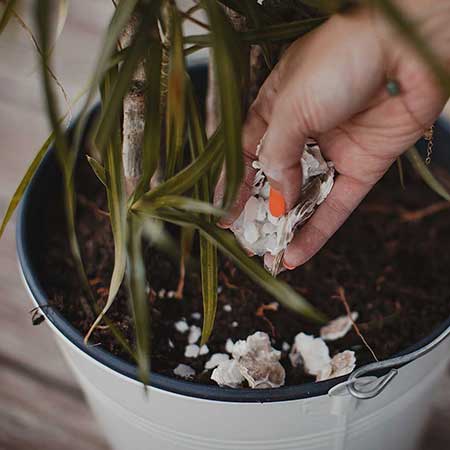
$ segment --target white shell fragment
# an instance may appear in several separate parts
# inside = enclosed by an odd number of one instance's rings
[[[226,312],[231,312],[232,310],[232,306],[228,304],[226,304],[223,306],[223,310]]]
[[[191,325],[189,330],[188,341],[189,344],[195,344],[199,339],[201,335],[201,329],[198,327],[194,325]]]
[[[295,367],[302,366],[305,373],[311,375],[316,376],[316,381],[322,381],[341,376],[351,373],[354,369],[356,364],[356,357],[353,351],[347,350],[337,354],[332,358],[330,358],[329,350],[326,344],[322,338],[314,338],[314,336],[307,335],[303,333],[299,333],[295,338],[290,355],[291,364]]]
[[[285,342],[283,342],[282,345],[282,349],[284,352],[288,352],[289,351],[291,347],[289,343]]]
[[[229,359],[220,363],[214,370],[211,375],[211,379],[217,383],[218,385],[223,387],[225,386],[233,388],[237,388],[241,386],[244,381],[244,378],[241,373],[239,367],[238,363],[233,359]]]
[[[206,370],[214,369],[216,367],[221,363],[225,361],[228,361],[230,358],[228,354],[220,353],[214,353],[210,358],[205,364],[205,366],[204,366]]]
[[[199,351],[199,355],[205,355],[209,353],[209,349],[207,345],[205,344],[201,346]]]
[[[177,376],[187,379],[192,379],[195,375],[196,374],[195,370],[191,367],[187,365],[183,364],[179,364],[174,370],[173,368],[173,373]]]
[[[320,329],[320,335],[323,340],[330,341],[336,340],[345,336],[352,327],[353,323],[357,320],[358,316],[358,312],[352,312],[350,316],[341,316],[331,321],[325,326]]]
[[[211,378],[221,386],[236,387],[240,386],[245,379],[249,386],[254,389],[275,388],[284,385],[285,379],[285,371],[279,360],[282,353],[272,348],[269,337],[266,333],[260,332],[256,332],[245,340],[240,340],[233,344],[231,360],[225,360],[228,355],[224,354],[224,361],[221,362],[214,371]]]
[[[197,358],[199,355],[200,351],[200,347],[196,344],[190,344],[185,347],[185,351],[184,356],[187,358]]]
[[[268,334],[263,332],[256,332],[244,341],[240,340],[234,344],[232,355],[239,365],[240,372],[247,381],[250,387],[254,389],[275,388],[284,385],[285,379],[285,370],[279,361],[282,353],[272,347]]]
[[[179,332],[183,334],[189,330],[189,326],[185,320],[180,320],[174,324],[175,329]]]
[[[197,312],[195,312],[191,314],[191,317],[196,320],[200,320],[202,316],[201,317],[201,313]]]
[[[331,362],[332,370],[331,374],[329,378],[334,378],[349,374],[355,369],[356,363],[355,352],[348,350],[342,352],[337,354],[332,358]]]
[[[231,354],[233,352],[234,344],[233,342],[229,337],[226,342],[225,347],[226,352]]]
[[[329,350],[325,342],[320,338],[313,338],[315,337],[300,332],[296,337],[289,356],[292,364],[295,367],[303,366],[305,373],[311,375],[316,376],[316,378],[326,379],[331,373],[331,359],[329,354]]]
[[[332,163],[324,161],[318,145],[306,145],[301,158],[303,174],[303,187],[309,185],[312,180],[319,179],[319,185],[317,189],[311,189],[306,192],[301,203],[292,209],[287,215],[277,218],[271,215],[269,211],[269,185],[261,169],[259,162],[255,161],[253,165],[258,171],[255,177],[253,188],[253,194],[247,202],[241,214],[233,224],[231,229],[243,247],[253,254],[261,256],[268,252],[274,256],[285,249],[293,237],[295,229],[302,224],[313,214],[315,207],[323,202],[331,191],[334,181],[334,167]]]

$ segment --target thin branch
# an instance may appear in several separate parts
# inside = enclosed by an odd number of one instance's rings
[[[352,317],[351,314],[351,310],[347,301],[344,288],[343,287],[339,287],[338,289],[338,293],[337,297],[343,304],[346,311],[348,317],[351,322],[354,329],[357,334],[358,335],[365,346],[369,351],[372,355],[375,361],[379,361],[373,350],[370,346],[367,341],[362,334],[359,329]]]
[[[188,20],[204,29],[209,31],[210,29],[209,25],[190,15],[184,12],[181,12],[181,16],[185,19]]]

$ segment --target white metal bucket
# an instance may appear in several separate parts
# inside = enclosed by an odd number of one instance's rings
[[[54,324],[51,320],[47,320],[67,361],[75,373],[97,418],[104,430],[106,437],[115,450],[241,450],[413,450],[417,444],[431,406],[432,391],[443,374],[450,358],[450,341],[445,341],[426,355],[399,369],[399,374],[383,392],[373,399],[359,400],[349,394],[344,384],[334,387],[329,394],[295,400],[267,402],[236,402],[211,400],[179,394],[152,387],[145,391],[142,384],[113,370],[90,356],[67,338]],[[30,291],[33,301],[37,303]]]

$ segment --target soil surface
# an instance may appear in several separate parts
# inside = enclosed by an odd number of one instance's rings
[[[423,338],[450,315],[450,209],[410,171],[405,174],[406,190],[401,187],[395,166],[375,188],[352,216],[316,257],[302,267],[279,275],[331,319],[345,314],[345,307],[337,294],[343,288],[350,310],[359,312],[358,327],[378,358],[386,358]],[[159,290],[176,291],[179,275],[178,255],[163,253],[148,246],[145,254],[150,292],[152,331],[152,370],[173,377],[173,369],[180,363],[188,364],[196,370],[195,382],[215,384],[209,379],[211,371],[204,372],[204,365],[212,353],[225,352],[226,339],[242,339],[259,330],[269,333],[275,348],[281,350],[285,342],[292,344],[296,333],[303,332],[319,336],[319,327],[279,305],[276,311],[266,310],[262,316],[257,314],[259,308],[275,300],[225,258],[220,259],[219,299],[215,329],[208,344],[209,354],[193,359],[184,357],[188,333],[177,332],[173,324],[183,318],[191,325],[201,326],[202,303],[199,272],[195,254],[188,267],[183,300],[158,296]],[[86,164],[82,163],[77,177],[78,189],[78,232],[89,280],[100,307],[105,303],[113,264],[113,244],[103,189]],[[84,334],[93,321],[72,266],[65,238],[64,223],[56,200],[43,209],[46,230],[42,238],[41,279],[49,297],[49,302]],[[128,306],[126,289],[122,288],[108,315],[132,343],[133,339],[133,326]],[[345,337],[329,344],[331,354],[348,349],[355,350],[358,365],[371,361],[373,357],[352,329]],[[107,327],[99,327],[90,341],[129,361],[129,356],[115,340]],[[283,352],[282,363],[286,369],[286,384],[291,385],[313,380],[290,365],[287,352]]]

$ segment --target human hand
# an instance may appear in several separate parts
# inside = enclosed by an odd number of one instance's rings
[[[243,132],[243,145],[246,173],[237,201],[219,225],[229,227],[238,216],[250,195],[255,172],[251,165],[259,142],[264,137],[259,159],[271,186],[283,195],[288,211],[298,202],[301,185],[300,151],[309,136],[317,140],[326,159],[333,161],[338,174],[333,190],[289,245],[282,261],[285,268],[292,269],[310,259],[338,229],[400,154],[413,145],[434,121],[444,106],[446,99],[430,70],[410,46],[389,25],[379,14],[366,8],[333,17],[325,24],[292,44],[265,82],[249,111]],[[450,5],[428,0],[404,0],[408,13],[413,15],[420,30],[437,55],[448,63],[450,36],[447,24],[450,17]],[[395,80],[400,89],[399,95],[391,96],[386,88],[387,80]],[[216,189],[216,201],[220,200],[223,190],[223,178]],[[266,253],[265,264],[271,266],[272,256]]]

